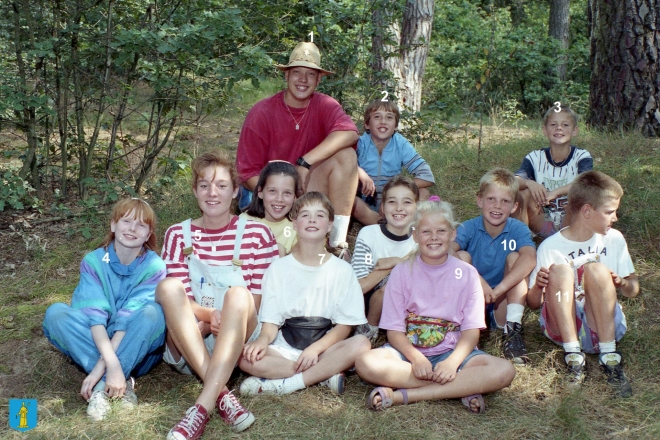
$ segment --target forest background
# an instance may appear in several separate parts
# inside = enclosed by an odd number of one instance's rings
[[[337,398],[314,388],[287,399],[246,400],[261,422],[246,435],[257,438],[449,437],[592,438],[659,438],[660,352],[653,348],[660,335],[660,307],[658,302],[660,161],[658,153],[660,78],[657,59],[660,6],[658,0],[599,1],[595,0],[507,0],[395,1],[391,0],[275,1],[15,0],[0,3],[0,250],[0,377],[0,437],[5,437],[8,398],[39,398],[40,426],[31,435],[44,438],[152,438],[165,435],[198,391],[198,383],[173,374],[163,365],[141,383],[139,415],[118,414],[119,423],[97,426],[86,424],[84,405],[76,393],[81,374],[48,345],[39,328],[46,307],[54,301],[68,302],[78,279],[77,266],[84,253],[94,248],[107,228],[107,206],[125,195],[146,197],[159,213],[159,238],[167,226],[196,213],[188,185],[190,159],[208,147],[221,147],[233,154],[244,115],[254,102],[282,88],[282,77],[272,64],[285,63],[295,43],[313,38],[322,53],[322,67],[336,73],[325,78],[318,89],[336,98],[360,126],[363,107],[386,92],[404,108],[402,133],[415,144],[439,178],[434,192],[455,204],[461,220],[477,215],[473,194],[480,175],[495,164],[515,170],[526,152],[545,145],[537,120],[555,101],[570,106],[582,116],[577,144],[594,154],[596,166],[619,179],[626,190],[619,227],[625,232],[642,282],[642,297],[624,303],[632,326],[624,342],[636,395],[627,402],[611,401],[594,366],[586,392],[564,393],[555,348],[541,337],[534,312],[525,316],[533,353],[532,367],[520,370],[512,388],[487,399],[490,410],[485,418],[473,419],[454,403],[426,403],[374,416],[361,407],[370,389],[351,377],[348,396]],[[497,355],[498,336],[485,334],[483,344]],[[219,435],[230,435],[217,419],[209,429]],[[603,37],[619,23],[628,31]],[[619,50],[615,56],[605,46]]]

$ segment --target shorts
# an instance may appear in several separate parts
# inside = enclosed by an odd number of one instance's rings
[[[280,329],[275,339],[268,347],[276,351],[283,357],[294,362],[297,361],[300,355],[304,351],[291,346],[284,338]]]
[[[369,310],[369,305],[372,295],[379,289],[383,288],[389,279],[389,275],[387,275],[375,286],[363,295],[364,301],[365,311],[365,315],[368,314]]]
[[[454,350],[453,349],[438,355],[425,356],[430,362],[433,369],[439,363],[445,360],[452,354]],[[468,354],[462,363],[458,367],[457,371],[461,371],[469,360],[474,357],[480,355],[485,355],[488,354],[483,351],[476,348]],[[401,359],[407,362],[410,362],[405,356],[389,344],[389,343],[385,343],[381,348],[389,349],[395,352],[399,355]]]
[[[579,341],[583,352],[588,353],[599,353],[599,341],[598,334],[588,327],[584,305],[584,300],[579,300],[575,299],[576,319],[576,328]],[[617,302],[615,308],[614,320],[615,324],[615,340],[619,341],[625,334],[627,327],[625,315],[623,313],[621,305]],[[545,303],[542,308],[539,320],[543,334],[557,344],[562,346],[563,342],[560,335],[551,333],[546,324],[548,317]]]
[[[171,366],[173,369],[182,374],[193,375],[193,371],[182,356],[181,357],[178,362],[174,360],[173,356],[167,344],[165,344],[165,351],[163,355],[163,361]],[[210,335],[203,339],[207,350],[211,354],[212,354],[216,340]],[[260,333],[262,325],[259,321],[257,326],[246,343],[255,341],[258,337]]]

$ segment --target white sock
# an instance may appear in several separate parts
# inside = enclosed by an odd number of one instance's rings
[[[506,322],[512,322],[521,324],[522,319],[524,310],[524,306],[519,304],[507,304],[506,313]]]
[[[105,387],[105,382],[104,380],[100,380],[93,388],[92,392],[99,391],[104,391]]]
[[[581,352],[580,343],[577,341],[573,342],[567,342],[562,344],[565,352],[567,353],[576,352]]]
[[[335,215],[334,218],[332,230],[330,236],[330,246],[337,247],[338,244],[347,242],[347,236],[350,220],[350,216],[340,215]]]
[[[298,373],[286,379],[283,379],[283,389],[286,394],[306,388],[305,383],[304,385],[303,377],[302,373]]]
[[[599,347],[600,353],[611,353],[615,351],[616,351],[616,341],[612,341],[608,342],[599,342]]]

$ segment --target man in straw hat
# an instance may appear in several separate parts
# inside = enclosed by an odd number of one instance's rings
[[[301,42],[294,48],[286,65],[275,65],[285,73],[286,89],[255,104],[247,114],[239,139],[237,155],[237,166],[243,186],[249,190],[254,190],[260,172],[270,160],[285,160],[296,165],[305,191],[319,191],[328,196],[336,212],[329,245],[343,249],[347,248],[346,238],[352,206],[358,183],[357,170],[357,158],[354,150],[358,139],[358,134],[356,126],[337,101],[329,96],[315,91],[323,76],[333,73],[320,68],[320,54],[317,46],[310,42]]]

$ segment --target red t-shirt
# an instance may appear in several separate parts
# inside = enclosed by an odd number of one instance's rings
[[[268,162],[274,160],[284,160],[294,164],[298,158],[312,150],[334,131],[357,131],[357,127],[338,102],[330,96],[316,92],[312,95],[307,108],[298,108],[288,107],[284,101],[284,90],[255,104],[247,114],[239,139],[237,154],[237,168],[242,182],[258,175]],[[300,129],[296,130],[296,121],[298,121]]]

